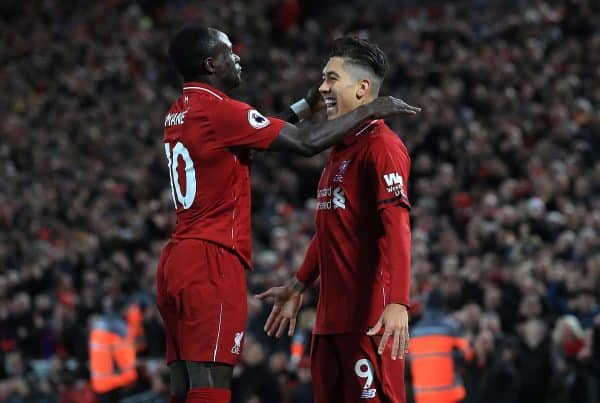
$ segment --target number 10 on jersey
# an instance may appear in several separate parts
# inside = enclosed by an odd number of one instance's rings
[[[194,202],[196,191],[196,179],[194,165],[188,150],[181,142],[177,142],[171,151],[169,142],[164,144],[165,151],[168,162],[172,196],[176,210],[178,206],[177,201],[186,209],[190,208]],[[182,190],[179,181],[179,176],[178,169],[180,156],[183,161],[183,168],[185,173],[186,185],[184,194]]]

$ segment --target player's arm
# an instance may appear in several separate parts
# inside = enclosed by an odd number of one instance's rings
[[[312,156],[336,143],[346,134],[365,120],[385,117],[396,114],[414,115],[420,110],[392,97],[380,97],[368,104],[362,106],[339,118],[332,120],[299,127],[273,117],[269,118],[264,116],[249,105],[232,99],[219,100],[215,99],[210,106],[204,109],[202,114],[186,114],[186,123],[192,123],[199,127],[205,127],[211,134],[211,143],[214,147],[223,148],[240,147],[260,150],[283,151],[288,151],[308,156]]]
[[[275,140],[268,147],[268,151],[287,151],[309,157],[315,155],[339,142],[345,135],[353,130],[365,120],[383,118],[394,115],[414,115],[419,112],[420,108],[411,106],[399,99],[389,96],[387,97],[380,97],[369,103],[361,106],[338,118],[300,128],[288,123],[283,126]]]
[[[293,111],[290,107],[279,116],[280,119],[285,121],[291,124],[296,124],[300,122],[300,121],[304,119],[302,118]]]
[[[388,273],[386,277],[390,278],[389,299],[385,308],[377,323],[367,334],[375,336],[383,327],[384,331],[379,347],[379,354],[383,353],[389,337],[393,337],[392,350],[391,355],[393,359],[402,358],[408,349],[408,314],[409,302],[411,250],[411,240],[409,211],[404,205],[392,205],[379,211],[384,230],[383,238],[379,243],[379,253],[383,271]]]
[[[407,353],[409,336],[408,329],[408,317],[411,257],[411,240],[408,192],[408,180],[410,168],[410,159],[404,146],[397,142],[383,139],[371,142],[368,150],[370,182],[374,187],[375,199],[379,216],[383,229],[383,234],[378,244],[381,270],[385,275],[387,289],[386,304],[382,314],[373,328],[366,333],[373,336],[383,329],[383,333],[379,347],[379,354],[383,353],[389,338],[393,337],[391,359],[402,358]]]
[[[303,297],[303,293],[307,285],[314,283],[319,275],[318,264],[318,253],[316,235],[310,244],[303,263],[295,276],[292,277],[285,286],[273,287],[266,291],[257,295],[257,298],[264,299],[272,297],[274,302],[271,312],[265,323],[264,330],[269,336],[274,335],[278,337],[282,336],[289,323],[288,335],[293,335],[296,323],[296,317],[302,304]]]
[[[301,266],[294,276],[290,280],[288,286],[293,290],[302,292],[309,286],[315,283],[315,282],[319,276],[318,255],[318,239],[316,234],[311,241],[306,253],[305,258]]]
[[[305,97],[295,102],[285,111],[278,117],[282,120],[295,125],[310,118],[318,112],[324,109],[325,105],[322,97],[318,89],[318,84],[309,89]]]
[[[383,268],[384,271],[388,271],[390,279],[390,287],[389,304],[399,304],[409,308],[410,275],[411,259],[411,241],[410,218],[409,211],[404,205],[395,205],[393,206],[379,210],[384,229],[384,237],[379,248],[380,255],[386,263]]]

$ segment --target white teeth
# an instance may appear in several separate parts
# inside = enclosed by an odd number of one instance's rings
[[[327,107],[332,107],[336,105],[337,103],[336,99],[334,98],[326,98],[324,99]]]

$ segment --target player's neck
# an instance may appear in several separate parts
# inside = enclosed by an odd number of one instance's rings
[[[206,84],[228,95],[231,90],[230,86],[223,83],[215,77],[211,75],[212,76],[206,75],[202,75],[196,77],[192,79],[184,79],[185,82],[197,82]]]
[[[359,106],[365,105],[373,101],[376,97],[370,96],[365,96],[361,101]]]

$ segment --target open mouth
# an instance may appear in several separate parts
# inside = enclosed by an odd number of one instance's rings
[[[324,100],[326,105],[327,111],[332,111],[336,108],[337,104],[337,99],[334,97],[324,97]]]

